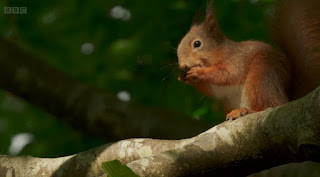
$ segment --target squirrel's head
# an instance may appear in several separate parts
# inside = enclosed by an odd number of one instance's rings
[[[179,64],[179,68],[183,70],[188,70],[192,68],[197,66],[201,67],[206,66],[210,66],[214,59],[213,55],[215,50],[214,50],[220,43],[224,41],[224,36],[218,27],[216,19],[212,11],[212,5],[208,5],[205,20],[201,23],[197,24],[193,24],[190,30],[184,37],[179,44],[177,52]],[[212,4],[212,2],[208,4]]]

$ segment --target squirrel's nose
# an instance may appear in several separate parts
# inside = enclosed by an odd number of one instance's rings
[[[194,67],[199,67],[202,65],[198,64],[191,65],[185,64],[181,64],[183,65],[179,65],[180,70],[186,71],[190,71],[189,70]]]
[[[180,70],[182,70],[187,71],[191,69],[191,67],[186,64],[181,64],[183,65],[179,65]]]

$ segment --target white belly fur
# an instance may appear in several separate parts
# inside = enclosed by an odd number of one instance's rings
[[[222,102],[227,102],[228,106],[230,106],[231,109],[237,109],[242,107],[246,107],[249,108],[247,102],[245,95],[244,83],[240,85],[228,86],[220,86],[212,85],[211,87],[215,97],[219,100],[224,101]]]

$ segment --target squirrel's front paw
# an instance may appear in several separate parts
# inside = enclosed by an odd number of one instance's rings
[[[198,67],[194,67],[192,68],[188,71],[187,72],[185,76],[185,81],[190,84],[200,82],[198,81],[203,81],[204,77],[204,70],[202,68]]]

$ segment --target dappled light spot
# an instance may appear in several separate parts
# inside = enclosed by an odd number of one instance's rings
[[[50,12],[46,14],[42,17],[42,23],[47,24],[52,24],[56,19],[56,14],[54,12]]]
[[[138,40],[134,38],[129,38],[131,39],[119,39],[113,42],[110,47],[109,51],[115,55],[126,56],[127,56],[131,54],[135,54],[133,53],[136,52],[139,46],[139,42]]]
[[[152,154],[152,150],[151,146],[146,146],[140,145],[143,147],[139,147],[137,150],[137,154],[138,154],[140,158],[150,156]]]
[[[18,112],[23,112],[25,110],[25,106],[26,106],[24,102],[16,97],[10,94],[6,94],[2,101],[0,105],[0,108],[7,111]]]
[[[34,135],[30,133],[21,133],[14,135],[11,139],[11,144],[10,144],[8,153],[11,155],[17,155],[23,150],[25,146],[31,143],[34,139]]]
[[[202,118],[198,115],[194,115],[196,116],[191,117],[196,120],[200,120]]]
[[[121,6],[116,6],[112,8],[110,12],[111,17],[115,19],[119,19],[125,21],[131,20],[130,19],[131,15],[130,11],[126,9]]]
[[[117,93],[117,98],[122,101],[125,102],[126,102],[130,101],[131,97],[130,93],[126,91],[121,91]]]
[[[143,159],[141,159],[141,166],[142,170],[146,170],[149,165],[149,160],[145,158]]]
[[[81,53],[85,55],[89,55],[93,53],[94,49],[94,45],[91,43],[84,43],[83,45],[82,43],[81,49]]]
[[[173,9],[180,10],[185,9],[187,7],[187,3],[184,1],[175,1],[173,2],[172,2],[171,6]]]

